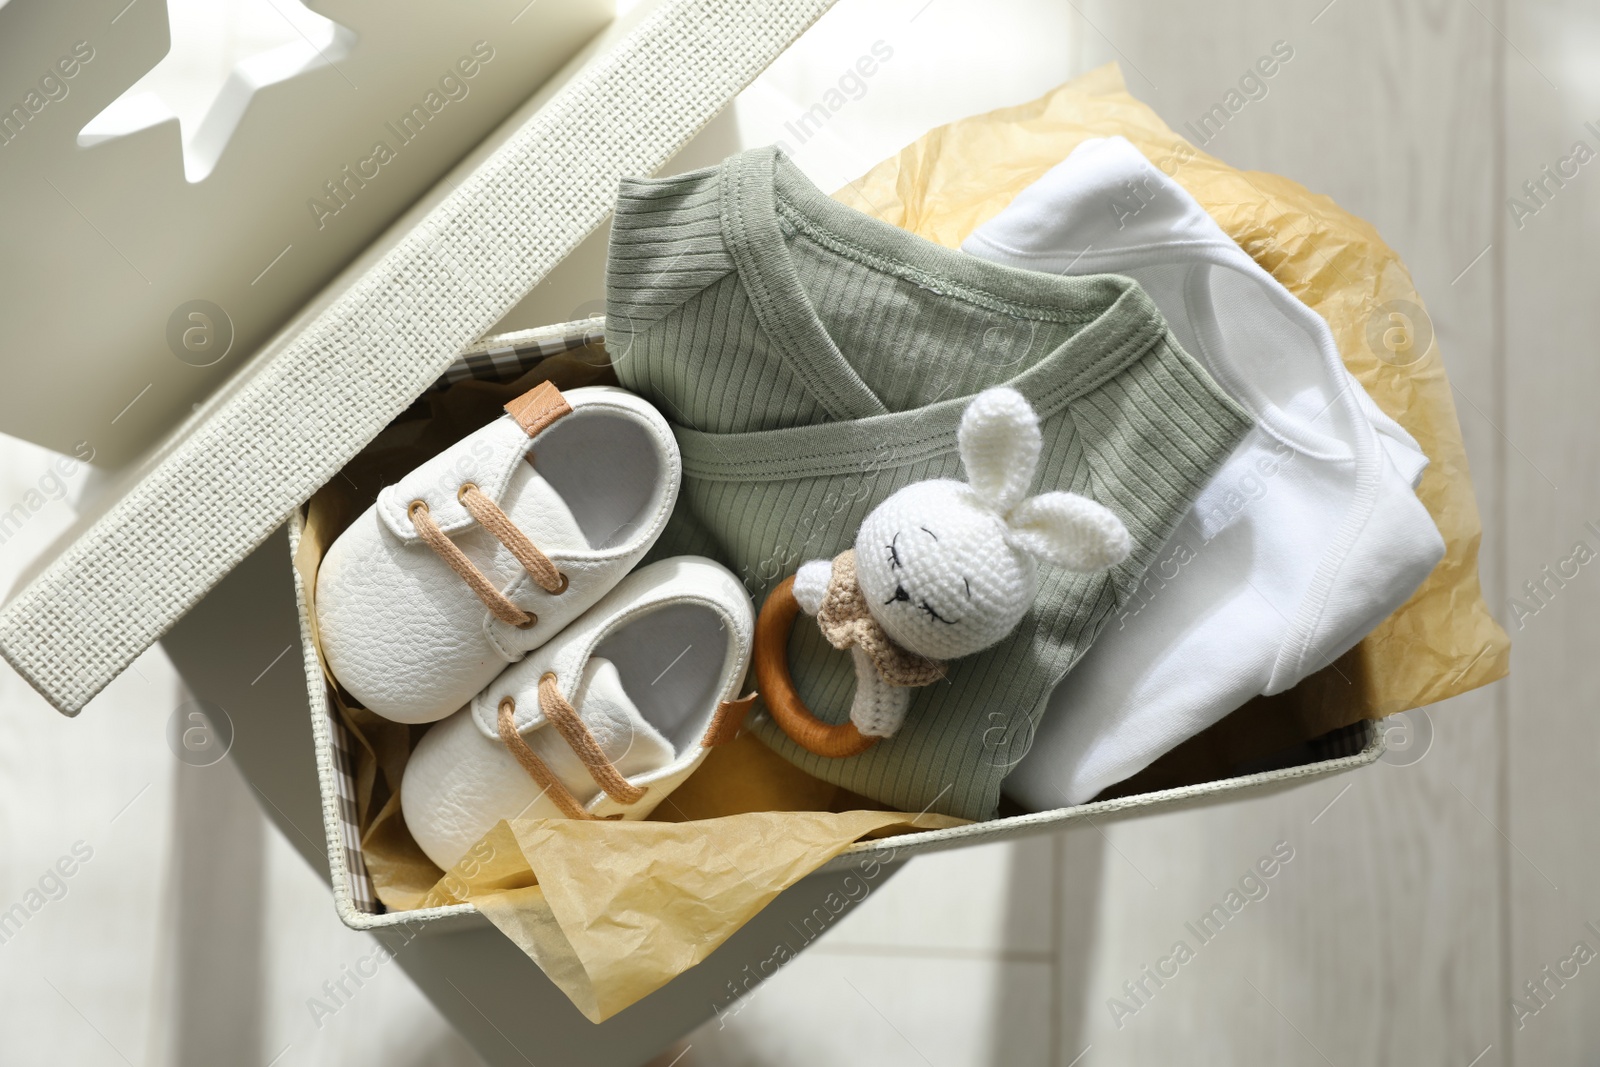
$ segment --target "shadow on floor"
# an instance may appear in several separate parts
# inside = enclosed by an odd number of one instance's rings
[[[1040,1063],[1063,1067],[1079,1057],[1086,1043],[1087,1013],[1092,1002],[1087,986],[1094,933],[1099,917],[1099,898],[1106,843],[1100,832],[1086,826],[1019,842],[1012,848],[1004,944],[1048,946],[1054,957],[1052,989],[1047,1004],[1052,1016],[1045,1059],[1041,1060],[1036,1030],[1008,1025],[1007,1000],[1025,1003],[1037,997],[1036,991],[1022,985],[1035,979],[1035,968],[1006,968],[989,1012],[994,1025],[988,1063],[992,1067]],[[1049,930],[1033,930],[1038,906],[1023,895],[1037,891],[1038,879],[1026,876],[1039,859],[1032,849],[1051,852],[1052,876],[1047,882],[1054,897]]]

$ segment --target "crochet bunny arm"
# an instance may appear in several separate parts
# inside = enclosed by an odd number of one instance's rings
[[[861,646],[853,646],[851,651],[855,669],[856,685],[850,712],[850,720],[861,734],[868,737],[892,737],[901,726],[910,703],[911,688],[890,684],[882,677],[872,659]]]
[[[820,610],[830,582],[833,562],[824,558],[803,563],[798,569],[794,578],[793,593],[800,608],[808,615],[815,616]]]

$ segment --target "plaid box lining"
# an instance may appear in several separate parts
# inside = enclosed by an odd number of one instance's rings
[[[525,331],[488,338],[464,352],[426,392],[437,392],[468,379],[501,382],[513,381],[549,356],[604,342],[603,319],[594,318],[572,324],[575,331],[552,336],[548,331]]]
[[[334,708],[331,698],[325,704],[337,778],[337,803],[346,866],[349,873],[348,888],[353,905],[357,911],[368,914],[382,914],[386,908],[377,900],[360,845],[360,833],[349,739],[342,721]]]

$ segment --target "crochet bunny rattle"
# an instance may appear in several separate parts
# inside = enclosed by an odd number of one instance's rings
[[[944,677],[945,661],[971,654],[995,644],[1011,632],[1034,602],[1038,559],[1087,573],[1114,566],[1129,555],[1130,537],[1117,515],[1091,499],[1064,491],[1027,497],[1042,449],[1037,415],[1017,391],[1001,387],[982,392],[968,404],[958,431],[959,452],[968,480],[933,479],[906,485],[873,509],[861,523],[854,546],[833,559],[806,562],[768,597],[758,622],[755,654],[759,685],[774,720],[801,746],[824,756],[854,755],[898,731],[910,702],[911,690]],[[852,653],[857,681],[849,721],[834,726],[819,721],[798,698],[785,660],[789,631],[800,609],[813,616],[832,646]]]

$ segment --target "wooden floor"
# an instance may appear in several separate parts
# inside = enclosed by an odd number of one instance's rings
[[[659,1065],[1186,1065],[1538,1067],[1600,1063],[1600,950],[1600,565],[1572,564],[1600,553],[1600,161],[1547,180],[1578,142],[1600,153],[1600,9],[1568,0],[1222,1],[1202,6],[1008,0],[844,1],[683,155],[682,167],[771,139],[879,38],[895,55],[799,161],[821,184],[833,186],[937,122],[1027,98],[1107,60],[1120,60],[1130,88],[1175,127],[1211,107],[1275,41],[1289,41],[1295,57],[1206,149],[1234,164],[1291,175],[1374,223],[1412,268],[1453,380],[1486,530],[1480,567],[1491,604],[1515,640],[1512,679],[1413,716],[1408,756],[1276,797],[917,859],[775,979],[659,1057]],[[382,970],[329,1014],[314,1005],[373,945],[338,925],[322,884],[260,815],[247,786],[225,763],[200,772],[171,758],[164,731],[182,696],[169,665],[153,651],[77,722],[60,721],[15,676],[0,677],[0,911],[21,898],[81,840],[94,854],[0,951],[0,1063],[466,1065],[479,1062],[397,969]],[[1293,851],[1265,897],[1247,908],[1158,989],[1144,975],[1193,922],[1273,849]],[[519,323],[555,322],[595,308],[603,234],[518,310]],[[0,511],[41,482],[50,457],[10,444],[0,465]],[[71,510],[54,500],[0,550],[0,571],[15,573]]]

